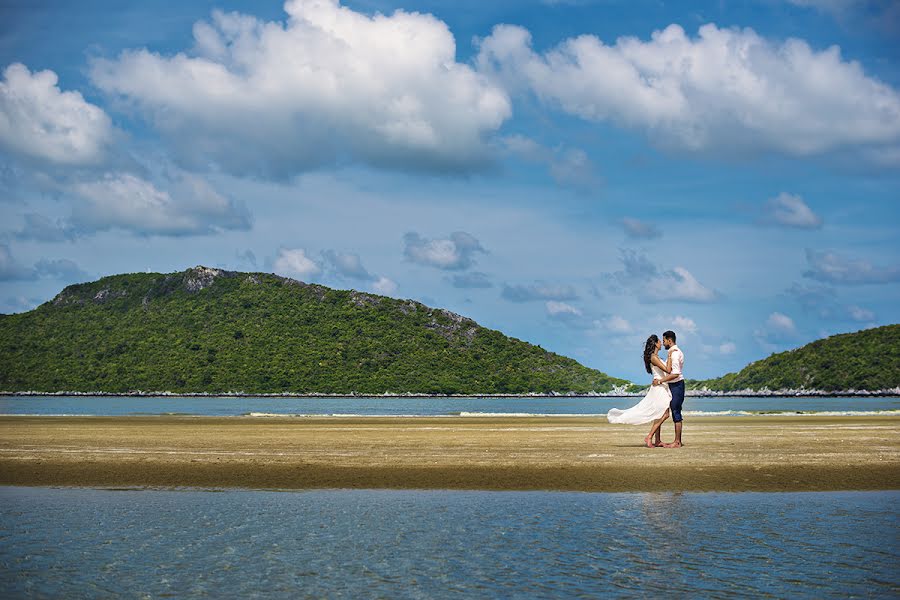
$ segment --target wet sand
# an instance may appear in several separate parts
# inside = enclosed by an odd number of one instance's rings
[[[0,485],[58,486],[252,488],[287,489],[320,488],[381,488],[620,491],[735,491],[900,490],[900,417],[707,417],[687,420],[684,449],[649,449],[641,446],[646,427],[612,425],[597,417],[201,417],[179,416],[78,417],[0,416]],[[672,439],[672,423],[664,425],[664,439]]]

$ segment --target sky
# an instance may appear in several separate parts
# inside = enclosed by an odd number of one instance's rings
[[[644,382],[641,351],[648,335],[673,329],[684,352],[687,377],[707,378],[738,370],[750,362],[834,334],[900,322],[900,3],[886,0],[781,0],[666,2],[658,0],[338,1],[334,0],[146,2],[3,0],[0,14],[0,313],[25,312],[53,298],[64,286],[123,272],[176,272],[198,265],[243,271],[271,272],[336,288],[368,291],[445,308],[613,375]]]

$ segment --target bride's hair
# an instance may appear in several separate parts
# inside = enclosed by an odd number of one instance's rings
[[[658,336],[652,333],[648,338],[645,344],[643,355],[644,362],[647,373],[652,373],[651,368],[651,356],[656,350],[656,345],[659,340]]]

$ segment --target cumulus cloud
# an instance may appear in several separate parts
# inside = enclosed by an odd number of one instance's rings
[[[250,215],[242,205],[221,195],[204,180],[196,176],[184,173],[171,183],[171,191],[159,188],[152,182],[128,173],[111,173],[98,180],[77,183],[72,187],[81,201],[74,204],[70,225],[81,233],[88,233],[117,228],[143,235],[160,235],[177,236],[207,234],[223,230],[248,230],[251,225]]]
[[[372,284],[372,288],[376,293],[388,296],[393,295],[397,290],[397,284],[389,278],[380,275]]]
[[[44,258],[35,263],[34,270],[37,277],[44,277],[69,281],[83,281],[89,279],[89,275],[84,271],[73,261],[69,259],[48,259]]]
[[[736,352],[737,348],[736,344],[732,342],[723,342],[718,348],[720,354],[724,355],[728,355],[732,354]]]
[[[322,252],[323,257],[332,270],[341,276],[348,278],[369,281],[373,281],[377,279],[374,275],[369,272],[363,265],[359,255],[352,253],[337,252],[333,250],[327,250]]]
[[[528,285],[512,285],[504,284],[501,293],[501,297],[509,301],[520,303],[534,301],[549,301],[547,300],[559,301],[574,300],[578,298],[577,292],[573,286],[564,284],[554,284],[543,282],[538,282]]]
[[[545,302],[545,306],[548,316],[552,318],[563,319],[574,317],[580,317],[584,315],[581,310],[567,303],[551,300]]]
[[[849,305],[847,309],[849,317],[855,321],[864,322],[870,322],[875,320],[875,314],[870,310],[854,305]]]
[[[644,222],[634,218],[624,217],[621,222],[625,232],[628,237],[634,239],[653,239],[661,237],[662,233],[660,229],[654,225]]]
[[[404,255],[408,261],[445,270],[463,270],[472,266],[475,262],[475,254],[487,252],[475,237],[465,232],[453,232],[447,239],[427,239],[414,232],[409,232],[404,235]]]
[[[803,273],[804,277],[828,283],[850,285],[874,284],[891,283],[900,281],[900,265],[895,265],[884,267],[876,266],[866,260],[846,258],[834,252],[806,249],[806,256],[809,266],[809,270]]]
[[[834,320],[847,320],[861,322],[870,322],[875,320],[875,314],[871,311],[856,305],[848,305],[840,302],[836,289],[828,285],[818,284],[804,285],[795,283],[785,291],[787,296],[796,300],[806,313],[811,313],[823,319]]]
[[[595,320],[593,323],[596,328],[605,332],[617,335],[624,335],[634,333],[634,328],[630,322],[622,316],[616,315],[612,315],[610,316]]]
[[[234,174],[283,178],[323,165],[356,161],[378,166],[447,172],[482,168],[490,152],[486,141],[512,113],[506,91],[466,64],[457,62],[455,39],[446,24],[431,15],[398,11],[368,16],[340,5],[337,0],[290,0],[285,3],[286,21],[265,22],[249,15],[214,11],[211,20],[194,24],[194,48],[169,56],[142,50],[127,50],[113,60],[95,60],[90,73],[95,85],[143,113],[168,140],[183,162],[193,165],[214,164]]]
[[[42,258],[29,267],[18,262],[14,257],[9,247],[4,244],[0,244],[0,281],[22,281],[43,278],[55,279],[70,282],[88,280],[88,274],[84,271],[73,261],[69,259],[52,259]]]
[[[67,223],[59,219],[53,220],[43,215],[35,213],[26,213],[23,217],[24,222],[22,228],[14,234],[17,239],[24,240],[31,240],[45,242],[49,242],[70,241],[74,239],[75,233]]]
[[[517,134],[503,138],[502,142],[507,152],[531,162],[545,165],[552,178],[559,184],[580,191],[587,192],[595,190],[600,185],[601,181],[595,166],[586,153],[582,149],[560,146],[553,148],[548,148],[527,137]]]
[[[900,94],[896,89],[866,74],[858,62],[844,60],[836,45],[818,52],[801,39],[771,42],[749,29],[723,28],[707,23],[693,39],[677,24],[653,33],[649,41],[624,36],[610,46],[591,34],[568,39],[541,55],[532,49],[530,32],[520,27],[500,24],[481,42],[477,66],[515,92],[533,92],[541,101],[589,121],[612,122],[644,132],[655,143],[668,148],[721,155],[772,151],[795,156],[808,156],[847,148],[890,149],[900,147]]]
[[[107,147],[113,136],[113,127],[109,118],[102,109],[86,101],[78,91],[62,91],[58,86],[58,78],[55,72],[47,70],[32,73],[24,64],[15,63],[6,67],[0,86],[0,148],[17,155],[61,165],[86,165],[98,163],[104,158]]]
[[[465,289],[479,289],[490,288],[494,285],[486,273],[474,271],[465,273],[455,274],[447,280],[455,287]]]
[[[0,281],[9,281],[33,279],[35,275],[33,270],[26,267],[17,262],[13,256],[10,249],[7,245],[0,244]]]
[[[299,277],[303,279],[310,278],[314,278],[322,272],[321,266],[307,255],[305,249],[299,248],[280,248],[273,264],[273,268],[277,273],[293,277]]]
[[[782,193],[777,196],[768,200],[764,206],[762,219],[763,223],[802,229],[819,229],[822,225],[822,220],[804,201],[800,196],[786,193]]]
[[[617,293],[629,293],[635,295],[640,303],[650,303],[672,302],[676,301],[698,303],[714,302],[720,296],[716,291],[701,284],[692,273],[683,267],[677,266],[671,269],[661,269],[644,255],[629,249],[621,249],[622,270],[602,275],[607,290]]]
[[[797,329],[793,320],[788,316],[780,312],[773,312],[769,316],[763,326],[754,331],[754,336],[759,344],[766,349],[771,350],[779,346],[795,340],[797,335]]]
[[[697,333],[697,325],[692,319],[681,316],[677,316],[672,319],[673,329],[676,333]]]

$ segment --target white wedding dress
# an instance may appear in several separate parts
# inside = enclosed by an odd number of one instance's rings
[[[629,409],[623,410],[614,408],[609,410],[607,414],[608,421],[612,423],[637,425],[651,422],[661,417],[670,406],[671,398],[671,392],[667,383],[662,385],[652,386],[644,398],[637,404]],[[655,365],[651,365],[653,378],[662,378],[666,376],[665,372]]]

